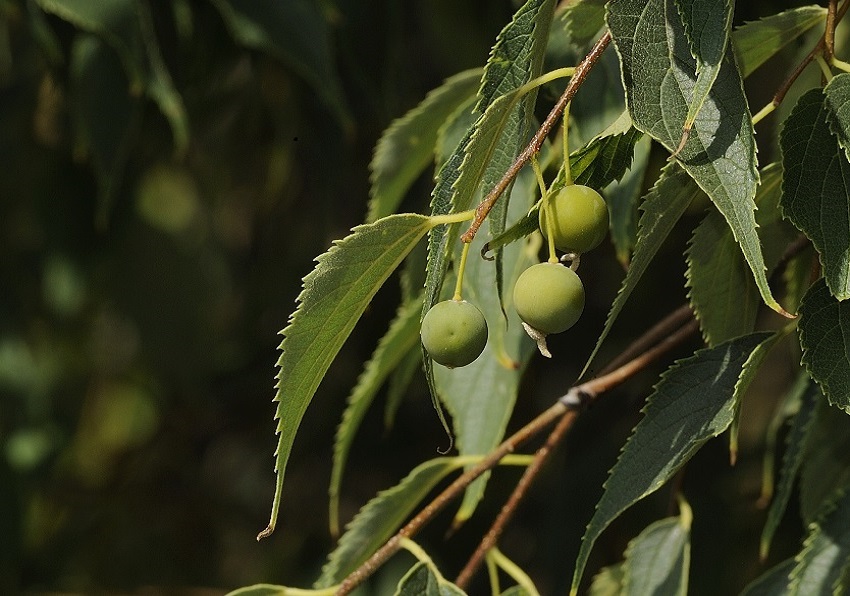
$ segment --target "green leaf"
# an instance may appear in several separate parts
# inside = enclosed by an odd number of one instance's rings
[[[787,436],[786,443],[778,485],[770,506],[760,542],[760,555],[763,560],[767,558],[772,540],[785,512],[792,493],[793,486],[803,462],[807,440],[811,430],[816,408],[816,400],[822,394],[814,383],[809,382],[808,386],[801,399],[799,410],[793,418],[791,428]]]
[[[461,464],[457,458],[436,458],[423,463],[416,467],[397,485],[380,493],[366,504],[347,526],[346,531],[340,539],[337,547],[330,555],[316,584],[320,589],[332,586],[341,581],[380,548],[436,485],[449,474],[459,468]]]
[[[482,455],[488,453],[501,442],[516,401],[523,372],[534,350],[534,344],[528,337],[512,304],[512,292],[507,292],[503,302],[493,289],[496,285],[496,269],[493,263],[477,257],[477,253],[484,243],[484,234],[479,234],[470,247],[472,258],[468,259],[464,276],[464,298],[477,305],[485,315],[489,326],[489,340],[482,355],[470,365],[450,370],[441,366],[435,367],[434,374],[438,394],[451,414],[459,452],[463,455]],[[512,288],[520,274],[531,265],[537,262],[537,250],[522,244],[515,244],[503,250],[504,278],[506,287]],[[533,173],[526,168],[519,176],[513,188],[509,207],[511,218],[526,212],[535,195],[537,184]],[[471,516],[484,491],[489,474],[485,474],[469,486],[454,521],[457,525]]]
[[[587,528],[578,555],[572,585],[573,594],[577,590],[592,547],[604,529],[630,506],[658,489],[690,459],[705,442],[725,431],[732,422],[736,405],[751,378],[747,373],[753,353],[764,341],[772,338],[772,334],[756,333],[726,342],[714,348],[698,350],[692,357],[678,361],[665,372],[643,410],[644,416],[625,445],[605,484],[605,491]]]
[[[677,160],[707,194],[727,220],[751,270],[764,302],[779,313],[786,313],[772,296],[765,273],[765,267],[756,230],[754,198],[758,181],[753,127],[740,76],[731,49],[727,48],[716,80],[697,117],[687,142],[677,154]],[[684,31],[672,0],[613,0],[609,3],[608,24],[621,61],[628,106],[636,127],[651,135],[669,150],[677,149],[688,110],[688,99],[693,96],[696,79],[696,64],[688,49]]]
[[[588,592],[589,596],[621,596],[623,588],[624,572],[625,563],[619,563],[617,564],[603,567],[593,578]]]
[[[690,532],[692,513],[688,504],[683,501],[679,504],[682,508],[681,516],[658,521],[650,525],[637,537],[629,543],[625,557],[622,595],[642,596],[655,594],[668,596],[677,595],[685,596],[688,591],[688,579],[690,563]]]
[[[827,108],[827,117],[833,134],[837,137],[839,145],[844,149],[846,158],[850,161],[850,74],[842,73],[834,77],[824,88]]]
[[[627,268],[631,258],[631,254],[637,239],[638,204],[642,191],[651,148],[651,138],[643,136],[635,146],[633,162],[629,170],[620,181],[610,184],[604,191],[610,214],[611,240],[616,252],[618,260]]]
[[[847,416],[844,412],[830,406],[825,400],[819,399],[806,447],[799,480],[800,512],[805,525],[815,522],[832,497],[845,486],[850,486],[850,426],[847,421]]]
[[[700,322],[704,337],[710,346],[750,332],[754,329],[760,302],[758,290],[730,229],[719,212],[713,209],[704,219],[695,231],[687,252],[687,281],[690,302]],[[782,168],[777,164],[772,164],[762,170],[762,181],[755,199],[758,208],[756,220],[768,270],[773,269],[790,243],[796,238],[797,232],[782,219],[778,204],[781,194]]]
[[[406,214],[390,216],[374,223],[355,227],[351,235],[339,241],[327,252],[317,258],[317,266],[304,280],[304,288],[298,298],[299,305],[283,332],[276,397],[279,440],[276,452],[277,481],[269,526],[258,537],[268,536],[275,529],[286,466],[295,436],[306,409],[332,361],[375,294],[398,265],[432,226],[430,219],[422,215]]]
[[[421,560],[403,576],[398,585],[395,596],[461,596],[466,594],[456,586],[442,577],[433,566]]]
[[[791,574],[790,594],[803,596],[810,594],[843,594],[840,584],[850,562],[850,495],[844,488],[840,490],[824,508],[825,512],[819,518],[809,529],[804,548],[796,557],[796,565]]]
[[[418,353],[421,305],[422,299],[421,295],[400,307],[386,334],[382,338],[348,398],[342,421],[338,427],[334,447],[333,464],[329,489],[329,520],[331,533],[336,536],[339,532],[339,500],[342,478],[352,443],[363,419],[375,396],[390,374],[412,350]]]
[[[813,89],[802,96],[785,122],[780,137],[784,174],[782,204],[785,215],[810,238],[819,253],[827,284],[832,294],[840,300],[850,298],[850,182],[850,164],[831,131],[827,116],[829,112],[822,89]]]
[[[334,62],[330,32],[319,3],[309,0],[288,0],[284,2],[277,0],[211,0],[235,40],[246,47],[264,52],[286,63],[311,85],[317,94],[332,111],[342,125],[349,128],[352,124],[352,118],[345,101],[342,88]]]
[[[606,0],[573,0],[567,4],[558,17],[558,25],[566,29],[573,44],[582,49],[592,42],[598,35],[604,25],[605,7]]]
[[[582,375],[587,371],[628,299],[659,249],[667,237],[692,201],[703,193],[692,179],[677,164],[669,164],[662,172],[655,185],[648,193],[641,206],[641,214],[638,226],[638,236],[631,264],[608,314],[604,328],[584,368]]]
[[[35,0],[40,8],[65,20],[83,30],[97,35],[117,51],[129,79],[131,90],[135,92],[143,89],[156,104],[171,126],[176,151],[179,155],[185,152],[189,138],[188,121],[182,101],[162,60],[152,23],[149,6],[134,0],[104,0],[100,2],[91,2],[87,0]]]
[[[135,0],[104,0],[97,2],[86,0],[35,0],[36,4],[45,12],[55,15],[82,30],[95,34],[104,39],[118,54],[132,86],[139,89],[143,84],[146,70],[143,61],[143,52],[137,12],[137,4]]]
[[[464,71],[449,78],[441,86],[429,93],[421,103],[402,117],[396,120],[386,129],[378,142],[370,165],[371,177],[371,192],[367,222],[374,221],[395,212],[411,185],[432,161],[439,133],[444,122],[476,94],[482,71],[477,68]]]
[[[757,21],[744,24],[732,33],[732,44],[742,76],[746,77],[787,45],[813,28],[824,23],[826,19],[827,9],[820,6],[803,6],[765,17]]]
[[[529,92],[520,100],[518,90],[539,74],[554,5],[554,0],[529,0],[515,14],[512,20],[500,33],[484,72],[476,112],[483,114],[469,130],[440,169],[432,196],[432,214],[438,215],[469,210],[479,196],[481,184],[501,176],[518,153],[525,138],[524,128],[533,108],[536,91]],[[435,226],[430,235],[423,315],[438,301],[443,280],[459,236],[458,226]],[[438,400],[431,359],[423,352],[425,371],[434,406],[444,426],[448,428]],[[502,206],[491,215],[491,232],[498,234],[505,221],[507,197],[502,197]]]
[[[98,180],[98,223],[105,224],[125,167],[140,115],[139,102],[129,96],[127,78],[115,53],[95,35],[81,34],[75,38],[70,55],[70,75],[73,100],[70,105],[76,136],[78,154],[89,154]]]
[[[706,101],[711,90],[720,72],[722,63],[727,51],[735,2],[731,0],[675,0],[680,13],[692,56],[696,61],[697,78],[692,91],[685,121],[684,128],[689,130]],[[674,18],[673,13],[668,13],[668,18]]]
[[[784,596],[790,593],[788,588],[789,578],[790,574],[795,567],[795,563],[794,559],[788,559],[773,567],[757,578],[747,586],[741,594],[741,596]]]
[[[850,414],[850,352],[850,302],[840,302],[831,295],[825,282],[822,278],[812,286],[806,295],[800,308],[799,332],[803,355],[802,360],[810,374],[818,383],[831,404]]]
[[[389,431],[394,425],[395,417],[402,400],[410,385],[416,372],[421,370],[422,354],[420,346],[416,346],[403,357],[401,362],[392,373],[387,383],[387,394],[384,415],[384,428]]]

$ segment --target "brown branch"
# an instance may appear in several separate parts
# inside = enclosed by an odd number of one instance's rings
[[[811,62],[820,54],[824,54],[827,49],[827,37],[832,36],[831,42],[834,50],[834,31],[835,25],[839,22],[850,7],[850,0],[848,0],[835,10],[833,18],[833,25],[829,25],[830,13],[829,11],[827,17],[827,26],[824,34],[815,46],[800,63],[778,89],[771,102],[774,107],[778,107],[784,99],[793,84]],[[833,6],[834,2],[830,1],[830,11],[834,8]]]
[[[496,202],[530,159],[539,152],[546,138],[554,127],[567,104],[571,101],[593,67],[611,40],[610,32],[606,32],[577,66],[564,92],[552,109],[528,145],[521,153],[499,181],[477,207],[475,216],[468,230],[462,235],[461,240],[465,243],[471,243],[478,230]]]
[[[829,63],[834,54],[835,48],[835,30],[837,23],[837,6],[838,0],[829,0],[827,16],[824,37],[824,57],[827,61]]]
[[[572,388],[553,405],[503,442],[476,465],[465,472],[447,487],[356,570],[343,580],[337,591],[338,596],[348,594],[359,585],[400,549],[402,539],[412,537],[440,511],[459,495],[468,485],[482,474],[496,466],[503,457],[513,452],[522,444],[539,433],[554,421],[563,418],[550,437],[552,446],[556,445],[574,420],[576,412],[590,399],[594,399],[600,394],[620,384],[641,370],[654,360],[686,338],[699,327],[693,321],[675,333],[668,336],[657,345],[610,373]],[[525,472],[524,478],[529,485],[550,453],[545,444],[537,453],[534,461]],[[508,513],[504,523],[506,523],[516,506],[514,505]],[[521,499],[521,494],[516,500],[517,505]],[[564,430],[557,430],[565,424]],[[677,311],[668,317],[676,316]]]
[[[578,409],[572,408],[565,414],[550,434],[545,443],[535,454],[534,460],[526,469],[522,477],[495,520],[458,576],[455,582],[461,589],[465,588],[483,561],[488,551],[496,545],[500,536],[553,450],[562,440],[578,416]],[[560,401],[569,404],[594,400],[602,393],[620,384],[666,352],[682,342],[699,329],[698,324],[694,319],[670,335],[672,325],[682,325],[684,308],[679,308],[648,331],[639,341],[645,344],[649,337],[658,337],[659,329],[667,329],[666,337],[656,345],[639,356],[606,374],[571,389]],[[685,313],[688,317],[692,314],[689,307]]]

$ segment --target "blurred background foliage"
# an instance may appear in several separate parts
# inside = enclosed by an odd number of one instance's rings
[[[496,35],[515,9],[517,2],[351,0],[0,0],[0,537],[0,593],[55,591],[216,593],[259,581],[309,586],[333,542],[327,532],[326,495],[334,431],[346,396],[393,310],[399,293],[393,285],[382,291],[330,371],[297,437],[278,532],[259,546],[253,538],[266,522],[273,489],[273,379],[279,336],[313,258],[365,217],[370,153],[381,131],[450,74],[484,64]],[[511,556],[528,569],[546,592],[563,591],[581,533],[655,370],[585,416],[504,539]],[[443,445],[445,441],[420,379],[390,431],[383,429],[379,412],[365,420],[344,485],[343,518]],[[684,477],[697,489],[694,557],[728,557],[730,548],[755,553],[759,454],[742,454],[740,466],[729,471],[720,441],[691,464],[719,469],[721,486],[704,486],[708,473]],[[573,356],[533,365],[514,425],[539,411],[573,380],[594,340],[622,275],[610,246],[591,268],[594,301],[575,333],[552,351]],[[637,296],[614,349],[683,299],[681,254],[690,232],[684,230]],[[448,577],[460,567],[500,503],[492,498],[444,550],[441,524],[422,538],[440,547]],[[668,509],[664,494],[619,521],[596,551],[597,564],[619,560],[627,540]],[[802,48],[795,45],[760,72],[752,92],[767,99]],[[755,563],[701,578],[695,563],[695,586],[737,585],[757,572]],[[739,3],[738,23],[800,3],[763,1]],[[431,182],[425,177],[411,191],[407,210],[425,211]],[[499,472],[489,490],[499,496],[511,488],[519,472]],[[717,525],[699,526],[713,515],[729,518],[726,543],[718,542]],[[741,449],[757,444],[768,410]],[[544,114],[554,94],[543,92],[540,109]],[[791,522],[789,545],[800,536]]]

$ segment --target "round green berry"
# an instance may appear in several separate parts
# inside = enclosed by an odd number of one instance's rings
[[[485,317],[476,306],[464,300],[446,300],[435,305],[428,311],[423,319],[420,332],[423,345],[432,359],[436,362],[450,368],[465,366],[476,360],[483,350],[487,342],[488,330]]]
[[[600,194],[593,189],[586,186],[573,184],[563,188],[553,197],[549,198],[544,209],[539,211],[539,226],[547,240],[550,232],[546,212],[551,211],[553,224],[552,228],[555,247],[563,251],[578,253],[584,253],[598,246],[608,234],[609,220],[607,204]]]
[[[529,267],[519,277],[514,288],[513,297],[515,308],[521,319],[528,325],[545,334],[562,332],[573,326],[582,314],[585,302],[585,292],[581,280],[573,270],[559,263],[544,262]]]

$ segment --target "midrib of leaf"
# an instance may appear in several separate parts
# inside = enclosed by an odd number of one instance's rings
[[[330,364],[374,295],[407,254],[432,226],[430,218],[420,215],[407,214],[390,216],[377,222],[356,227],[351,235],[337,242],[329,251],[318,257],[315,269],[304,278],[304,288],[298,298],[299,305],[283,332],[275,399],[278,404],[276,411],[278,439],[275,468],[277,477],[269,526],[258,537],[268,536],[276,526],[286,466],[298,427],[309,404]]]
[[[576,594],[592,547],[605,528],[627,508],[658,489],[690,459],[705,442],[725,431],[732,422],[736,405],[754,373],[747,370],[761,343],[774,339],[770,333],[756,333],[726,342],[716,347],[697,351],[692,357],[678,361],[665,372],[643,410],[644,416],[625,445],[605,484],[605,491],[587,528],[577,558],[571,593]]]

